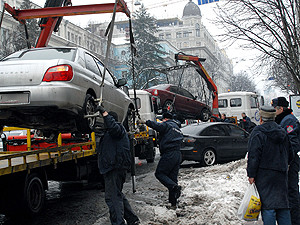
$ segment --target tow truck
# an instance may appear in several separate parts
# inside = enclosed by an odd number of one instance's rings
[[[41,212],[45,203],[45,192],[48,188],[48,180],[62,181],[85,180],[89,180],[95,178],[99,173],[97,168],[96,137],[95,133],[88,134],[84,140],[82,139],[76,143],[71,138],[71,143],[65,144],[61,134],[59,135],[55,146],[43,146],[39,149],[34,143],[33,138],[29,131],[26,138],[26,151],[6,151],[0,152],[0,213],[10,214],[21,213],[27,215],[35,215]],[[125,13],[129,19],[129,23],[131,27],[130,13],[124,0],[118,0],[114,3],[72,6],[71,0],[47,0],[44,8],[19,10],[5,3],[0,18],[0,28],[5,9],[10,14],[25,27],[26,38],[28,39],[28,34],[26,24],[26,19],[42,18],[40,22],[41,31],[35,47],[46,47],[53,31],[58,29],[63,16],[81,15],[105,13],[113,13],[113,18],[110,26],[108,29],[111,38],[114,23],[115,13],[120,12]],[[31,47],[28,42],[28,47]]]

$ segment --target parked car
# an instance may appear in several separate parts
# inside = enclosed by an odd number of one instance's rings
[[[247,146],[249,135],[246,131],[234,124],[221,122],[208,122],[206,123],[194,124],[186,126],[181,129],[184,135],[184,137],[181,148],[182,158],[183,160],[196,161],[201,163],[206,166],[210,166],[216,163],[226,162],[239,159],[244,158],[247,153]]]
[[[84,49],[75,47],[47,47],[21,50],[8,56],[0,61],[0,123],[9,126],[15,126],[27,128],[32,128],[41,130],[45,133],[56,131],[67,133],[77,131],[84,133],[88,133],[95,127],[96,121],[96,117],[84,118],[85,115],[94,114],[94,110],[96,105],[95,101],[100,95],[100,84],[102,81],[102,75],[104,71],[104,64],[96,57]],[[132,102],[128,96],[119,88],[126,84],[126,79],[116,79],[108,69],[105,74],[105,78],[103,90],[103,104],[107,111],[115,111],[118,115],[120,121],[125,121],[128,111],[134,107]]]
[[[171,84],[163,84],[154,86],[145,90],[151,93],[151,94],[160,98],[160,106],[163,112],[168,111],[176,113],[179,118],[188,119],[199,119],[205,122],[208,121],[211,115],[211,111],[210,107],[206,104],[195,99],[198,99],[185,89]]]

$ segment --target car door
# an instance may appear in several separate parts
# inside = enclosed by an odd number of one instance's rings
[[[188,91],[182,88],[181,87],[180,91],[185,98],[185,106],[188,111],[188,113],[194,116],[195,116],[199,115],[203,107],[203,104],[200,102],[195,100],[195,97]]]
[[[220,124],[217,124],[210,126],[203,131],[202,130],[201,136],[206,136],[208,141],[209,143],[210,141],[210,146],[216,150],[216,153],[218,161],[221,160],[227,159],[231,154],[232,148],[232,143],[224,125]]]
[[[229,125],[226,125],[228,129],[228,133],[229,133],[232,144],[232,153],[231,158],[234,159],[238,159],[243,157],[246,155],[247,151],[248,138],[249,134],[239,127],[235,125],[231,124],[227,124]]]
[[[127,112],[129,98],[127,99],[124,92],[116,86],[115,80],[113,76],[110,72],[110,71],[106,69],[105,76],[103,96],[103,100],[105,105],[109,105],[109,109],[108,110],[116,112],[119,116],[120,117],[119,119],[120,121],[124,119]],[[102,62],[100,60],[96,59],[97,64],[102,74],[104,73],[104,66]]]

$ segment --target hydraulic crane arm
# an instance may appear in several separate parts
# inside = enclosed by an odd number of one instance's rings
[[[218,102],[218,92],[217,87],[214,82],[208,74],[201,63],[201,61],[205,61],[205,59],[190,55],[179,54],[175,54],[175,59],[176,61],[181,60],[188,61],[194,63],[196,67],[196,70],[205,81],[209,90],[212,92],[212,97],[213,101],[212,108],[212,112],[214,116],[219,117]]]
[[[39,25],[43,28],[40,34],[39,38],[35,47],[46,47],[50,39],[52,33],[60,17],[65,16],[83,15],[92,14],[108,13],[112,13],[114,9],[114,3],[88,5],[72,6],[69,3],[68,6],[58,7],[51,7],[35,9],[25,9],[21,10],[13,8],[5,2],[4,5],[4,9],[12,15],[15,19],[21,23],[26,19],[43,18],[48,18],[48,21]],[[130,19],[130,12],[124,0],[118,0],[116,12],[122,12],[126,14]]]

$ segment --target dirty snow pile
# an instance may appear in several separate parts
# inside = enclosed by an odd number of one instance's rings
[[[182,194],[179,200],[178,208],[175,210],[166,209],[167,201],[167,190],[156,179],[152,173],[144,175],[137,178],[137,184],[142,183],[142,185],[137,187],[137,192],[132,194],[129,188],[125,188],[125,193],[137,213],[141,219],[142,224],[151,224],[155,225],[164,224],[164,225],[171,224],[195,225],[202,224],[220,224],[224,225],[237,224],[247,224],[237,218],[236,213],[248,185],[248,180],[246,174],[246,159],[220,165],[216,165],[211,167],[193,168],[180,168],[179,183],[182,187]]]

